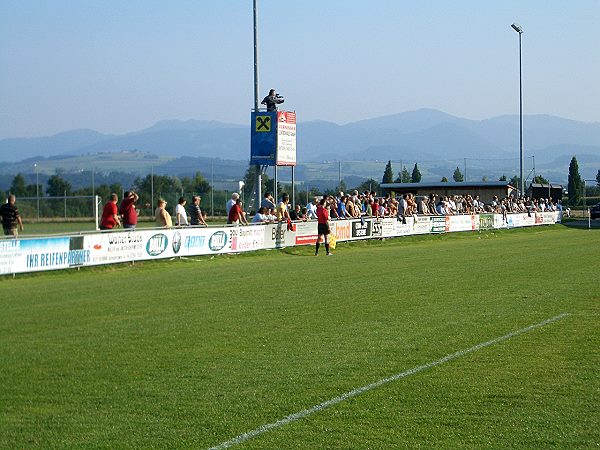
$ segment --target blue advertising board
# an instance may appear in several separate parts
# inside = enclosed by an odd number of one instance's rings
[[[277,112],[268,112],[252,112],[251,117],[251,164],[264,165],[275,165],[277,152]]]

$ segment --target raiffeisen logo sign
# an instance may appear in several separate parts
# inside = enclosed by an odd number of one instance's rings
[[[164,234],[156,234],[150,238],[147,243],[146,248],[147,254],[151,256],[157,256],[163,253],[166,249],[168,245],[168,237]]]
[[[219,251],[225,247],[227,243],[227,234],[222,231],[215,232],[210,238],[208,246],[211,251]]]

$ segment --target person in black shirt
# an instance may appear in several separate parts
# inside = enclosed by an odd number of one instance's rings
[[[10,194],[8,198],[8,202],[0,207],[0,217],[4,231],[4,234],[8,236],[12,235],[15,239],[17,236],[17,224],[19,230],[23,232],[23,224],[20,216],[18,210],[15,205],[16,199],[15,195]]]
[[[284,101],[283,97],[277,94],[276,95],[276,90],[272,89],[269,91],[269,95],[265,97],[261,103],[261,104],[266,105],[267,109],[267,111],[277,111],[277,105],[283,103]]]
[[[192,200],[192,204],[188,208],[188,214],[190,221],[190,225],[195,226],[202,225],[207,226],[202,214],[200,207],[200,203],[201,197],[199,196],[194,196]]]

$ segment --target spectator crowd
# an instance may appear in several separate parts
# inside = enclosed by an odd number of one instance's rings
[[[549,211],[563,211],[560,200],[556,202],[551,198],[544,199],[522,198],[508,196],[501,198],[495,195],[489,203],[482,202],[479,195],[466,194],[462,195],[438,196],[431,194],[427,196],[415,196],[412,192],[393,197],[388,193],[380,197],[373,191],[360,193],[355,190],[348,194],[340,192],[336,195],[315,196],[305,207],[298,204],[291,208],[289,195],[284,193],[277,202],[270,192],[265,193],[257,212],[250,220],[247,216],[242,201],[238,193],[233,193],[226,205],[227,223],[231,225],[317,220],[317,207],[322,200],[330,219],[346,219],[370,217],[375,218],[396,218],[405,222],[407,216],[432,215],[438,216],[489,213],[506,215],[510,213],[531,213]],[[167,201],[160,199],[155,210],[156,227],[168,227],[174,226],[207,226],[206,215],[200,208],[201,196],[193,196],[191,204],[187,206],[187,200],[182,196],[173,211],[173,219],[167,210]],[[133,192],[127,192],[119,207],[117,194],[112,194],[103,211],[100,228],[105,230],[115,228],[122,224],[124,228],[136,228],[138,211],[135,206],[138,196]]]

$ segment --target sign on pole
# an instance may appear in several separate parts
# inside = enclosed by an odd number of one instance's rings
[[[251,163],[256,165],[283,166],[296,166],[296,113],[285,111],[274,111],[272,112],[252,112],[251,121]]]

